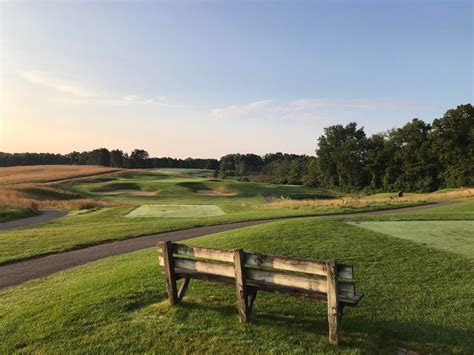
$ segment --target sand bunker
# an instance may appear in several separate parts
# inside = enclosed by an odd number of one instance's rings
[[[234,196],[237,194],[233,193],[230,193],[222,192],[211,190],[197,190],[196,193],[203,196]]]
[[[127,189],[123,189],[121,190],[117,190],[106,192],[100,192],[100,194],[105,195],[111,195],[128,194],[136,196],[155,196],[155,192],[142,191],[138,190]]]

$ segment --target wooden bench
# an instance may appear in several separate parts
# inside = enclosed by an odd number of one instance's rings
[[[164,270],[169,301],[173,305],[178,305],[182,300],[192,278],[230,284],[235,285],[240,319],[243,322],[248,322],[258,290],[273,292],[327,302],[328,308],[329,338],[331,344],[337,345],[340,324],[344,307],[348,306],[355,307],[364,295],[356,292],[353,277],[353,267],[349,265],[338,264],[334,261],[318,261],[295,258],[249,253],[239,250],[234,251],[190,246],[165,241],[159,243],[159,250],[161,254],[158,261]],[[184,279],[179,289],[176,282],[180,279]]]

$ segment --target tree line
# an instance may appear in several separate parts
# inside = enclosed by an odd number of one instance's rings
[[[104,148],[66,154],[36,153],[0,153],[0,166],[57,164],[98,165],[122,168],[194,168],[215,170],[216,177],[287,184],[302,184],[313,187],[322,187],[346,192],[357,191],[432,191],[442,188],[474,186],[474,108],[470,103],[447,111],[442,118],[436,119],[430,124],[416,118],[402,127],[369,136],[354,122],[345,125],[334,125],[324,129],[324,134],[319,137],[315,156],[278,153],[273,153],[262,156],[254,154],[228,154],[219,159],[199,159],[151,158],[146,150],[136,149],[129,154],[117,149],[110,151]]]
[[[279,153],[266,155],[262,157],[254,154],[229,154],[220,159],[218,177],[292,184],[304,184],[308,186],[328,188],[347,192],[364,190],[369,191],[419,191],[428,192],[443,188],[474,186],[474,108],[470,103],[447,111],[442,118],[436,119],[430,124],[416,118],[402,127],[367,137],[363,127],[358,127],[355,121],[346,125],[334,125],[324,129],[324,134],[319,137],[315,156],[296,155]]]
[[[58,164],[77,165],[97,165],[121,168],[185,168],[208,169],[214,170],[218,168],[219,161],[216,159],[197,159],[193,158],[181,159],[166,157],[150,157],[148,151],[141,149],[135,149],[130,154],[126,153],[119,149],[111,150],[104,148],[100,148],[89,151],[79,152],[75,151],[67,154],[39,153],[8,153],[0,152],[0,167],[28,165],[54,165]]]

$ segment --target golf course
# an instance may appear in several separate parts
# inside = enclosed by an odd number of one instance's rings
[[[127,354],[173,355],[346,354],[402,355],[451,354],[474,355],[474,154],[473,55],[474,1],[246,0],[123,1],[111,0],[0,0],[0,111],[0,355]]]
[[[62,266],[61,271],[2,289],[0,293],[1,353],[66,352],[79,348],[87,352],[279,352],[391,353],[398,351],[469,353],[474,349],[472,315],[474,255],[474,200],[471,189],[455,189],[428,194],[408,194],[400,199],[393,194],[354,196],[311,187],[215,179],[209,171],[194,169],[156,169],[104,171],[88,176],[64,166],[61,171],[67,178],[43,174],[40,178],[14,179],[13,173],[2,188],[18,192],[42,205],[69,206],[62,201],[88,200],[89,208],[74,209],[72,203],[66,216],[38,224],[0,231],[0,271],[53,256],[92,248],[96,245],[106,250],[109,242],[122,243],[161,233],[247,221],[266,222],[260,225],[249,226],[185,240],[187,244],[228,249],[242,248],[247,251],[320,260],[334,260],[353,265],[358,289],[365,295],[358,307],[345,311],[339,347],[334,349],[327,341],[326,304],[288,298],[268,293],[259,294],[254,307],[252,322],[240,325],[236,317],[235,292],[232,287],[193,280],[181,306],[172,308],[167,301],[166,289],[155,246],[107,257],[75,267]]]

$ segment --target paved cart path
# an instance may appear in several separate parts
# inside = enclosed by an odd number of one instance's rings
[[[31,217],[23,218],[16,220],[0,223],[0,231],[29,226],[49,221],[53,219],[67,215],[68,211],[46,210],[42,210],[40,215],[35,216]]]
[[[124,254],[135,251],[156,246],[158,241],[167,240],[178,241],[220,232],[232,230],[250,226],[281,221],[283,219],[270,219],[268,220],[261,220],[241,222],[195,228],[155,234],[123,240],[108,242],[101,244],[84,248],[30,259],[0,266],[0,289],[11,286],[17,285],[29,280],[44,277],[60,271],[111,256]],[[313,216],[285,218],[285,220],[300,218],[341,218],[348,217],[378,215],[413,211],[442,206],[452,202],[441,202],[435,204],[368,212],[337,215]]]

